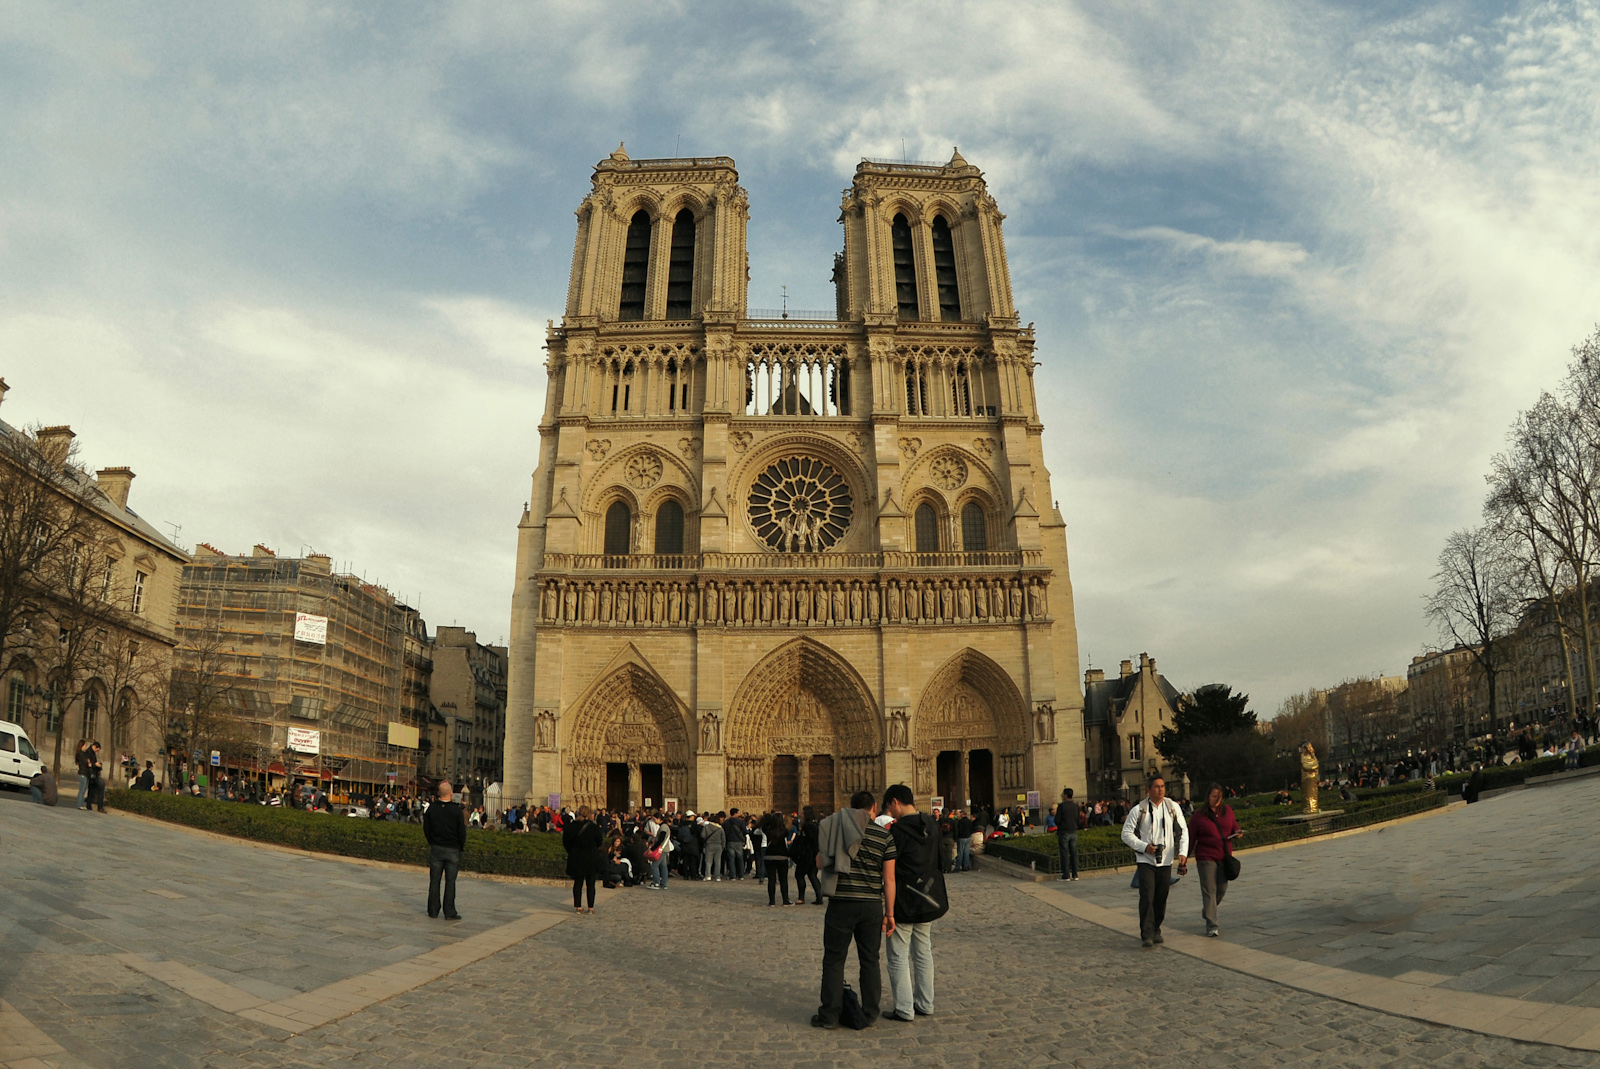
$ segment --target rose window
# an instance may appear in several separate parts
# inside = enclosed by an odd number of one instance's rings
[[[757,477],[748,494],[749,519],[758,536],[770,547],[781,552],[814,552],[824,550],[836,544],[848,528],[852,517],[852,495],[843,478],[826,462],[808,457],[782,459],[769,467]]]

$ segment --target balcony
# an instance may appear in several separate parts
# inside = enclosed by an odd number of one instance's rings
[[[632,554],[627,555],[546,553],[541,571],[571,572],[620,570],[633,571],[828,571],[1019,569],[1044,566],[1042,550],[1012,550],[1006,551],[920,553],[901,551],[862,553],[834,552],[808,553],[768,553]]]

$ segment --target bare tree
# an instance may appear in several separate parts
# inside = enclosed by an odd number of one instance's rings
[[[1512,552],[1528,594],[1544,602],[1560,639],[1570,712],[1579,711],[1572,654],[1575,645],[1583,657],[1585,680],[1594,679],[1593,628],[1589,611],[1595,552],[1600,548],[1600,529],[1592,516],[1597,453],[1583,431],[1585,417],[1553,396],[1545,393],[1534,407],[1521,414],[1511,430],[1508,451],[1493,458],[1489,480],[1491,488],[1485,510],[1504,535],[1502,542]],[[1590,716],[1594,713],[1594,688],[1588,685],[1586,703]]]
[[[93,486],[76,466],[77,449],[66,429],[30,428],[0,435],[0,677],[7,675],[18,657],[40,662],[42,654],[55,654],[46,644],[56,639],[52,629],[42,625],[38,615],[43,607],[49,575],[62,573],[79,546],[91,542],[97,525]]]
[[[1511,654],[1506,637],[1516,625],[1521,599],[1520,569],[1495,528],[1487,525],[1451,533],[1439,558],[1434,591],[1427,601],[1427,614],[1449,644],[1465,649],[1485,682],[1491,732],[1498,732],[1500,722],[1498,706],[1499,676]]]
[[[1284,698],[1271,724],[1275,746],[1280,754],[1289,753],[1305,741],[1311,741],[1319,754],[1327,755],[1331,753],[1329,729],[1327,696],[1322,692],[1313,689]]]
[[[237,680],[235,658],[220,631],[181,626],[180,621],[178,649],[172,669],[168,707],[171,729],[169,740],[180,747],[184,754],[205,753],[224,740],[232,741],[236,734]]]

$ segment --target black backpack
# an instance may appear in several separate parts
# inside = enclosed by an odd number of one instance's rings
[[[858,997],[847,982],[843,991],[840,1023],[856,1030],[863,1030],[870,1026],[871,1022],[867,1018],[863,1010]]]

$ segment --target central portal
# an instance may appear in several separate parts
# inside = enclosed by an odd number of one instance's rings
[[[882,762],[878,711],[866,687],[854,670],[828,648],[810,639],[797,639],[768,654],[746,677],[730,710],[727,745],[727,805],[758,812],[773,807],[789,813],[809,805],[822,815],[841,807],[853,790],[881,790]]]

